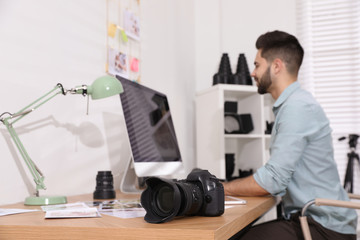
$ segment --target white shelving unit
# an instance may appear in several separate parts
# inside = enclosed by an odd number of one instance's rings
[[[212,174],[221,179],[226,179],[226,174],[225,153],[235,153],[235,168],[233,176],[238,176],[238,169],[246,170],[253,169],[254,171],[266,163],[269,157],[270,135],[265,135],[266,121],[274,121],[274,117],[272,111],[272,107],[274,102],[269,94],[261,95],[257,93],[257,87],[253,86],[222,84],[218,84],[198,93],[196,97],[196,134],[197,154],[196,152],[197,167],[208,170]],[[224,105],[225,101],[236,101],[238,104],[238,114],[242,114],[251,113],[254,130],[248,134],[225,134],[224,113]],[[276,218],[276,211],[274,207],[273,209],[263,216],[257,223],[272,220]]]
[[[271,109],[273,102],[270,96],[257,94],[257,86],[238,85],[222,84],[218,84],[198,93],[196,97],[196,121],[197,167],[208,170],[217,177],[221,179],[226,179],[225,153],[231,153],[235,154],[235,170],[232,176],[238,176],[238,169],[246,170],[253,169],[254,171],[263,165],[269,157],[269,153],[270,135],[265,135],[266,121],[273,121],[274,119]],[[244,114],[251,113],[254,130],[248,134],[225,134],[224,115],[224,105],[225,101],[236,101],[238,104],[238,114]]]

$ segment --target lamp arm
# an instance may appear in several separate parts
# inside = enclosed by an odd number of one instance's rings
[[[45,191],[46,187],[44,183],[44,177],[42,173],[36,165],[32,160],[28,154],[25,148],[19,138],[15,130],[12,125],[6,120],[4,120],[4,124],[10,134],[10,135],[19,151],[29,170],[33,177],[34,181],[36,184],[36,190],[44,189]]]
[[[61,93],[64,95],[66,94],[62,85],[63,84],[58,83],[55,88],[50,91],[25,107],[20,110],[14,114],[9,114],[11,115],[7,118],[5,119],[9,119],[16,118],[16,120],[12,121],[11,124],[13,124],[21,119],[29,113],[33,111],[50,100],[56,96]],[[56,90],[61,90],[56,92],[55,93]],[[1,118],[0,121],[2,121]]]
[[[10,135],[19,151],[29,170],[32,175],[34,180],[36,184],[37,196],[38,194],[38,190],[42,189],[46,189],[44,182],[44,177],[42,173],[36,165],[32,160],[28,154],[25,148],[19,138],[13,126],[14,123],[21,119],[28,114],[47,102],[56,96],[61,93],[65,95],[66,93],[62,85],[57,83],[57,86],[53,89],[44,95],[25,107],[14,114],[7,112],[0,115],[0,120],[6,127]],[[1,118],[1,116],[6,115],[10,115],[5,118]],[[15,118],[16,120],[10,121]]]

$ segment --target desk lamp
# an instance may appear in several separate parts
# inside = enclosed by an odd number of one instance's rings
[[[68,93],[73,94],[81,94],[84,96],[91,96],[92,99],[99,99],[108,97],[119,94],[123,92],[123,88],[120,82],[116,78],[109,76],[104,76],[95,80],[90,86],[84,85],[67,90],[63,88],[62,84],[57,84],[55,88],[50,91],[27,106],[15,113],[4,112],[0,116],[0,120],[6,127],[10,134],[10,135],[19,151],[33,177],[36,185],[36,191],[35,196],[30,196],[25,199],[25,205],[45,205],[66,203],[67,201],[65,196],[39,196],[39,190],[46,190],[46,187],[44,183],[44,176],[42,173],[29,156],[13,127],[13,124],[45,103],[59,94],[67,95]]]

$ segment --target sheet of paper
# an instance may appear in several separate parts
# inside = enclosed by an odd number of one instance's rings
[[[0,208],[0,216],[4,216],[8,215],[17,214],[31,212],[37,211],[39,210],[29,209],[8,209]]]
[[[126,43],[127,41],[128,43],[128,38],[124,30],[122,29],[120,29],[121,37],[122,41]]]
[[[138,59],[133,57],[131,60],[130,67],[131,71],[136,72],[140,71],[139,70],[139,61]]]
[[[45,215],[45,218],[78,218],[97,217],[101,217],[101,216],[98,211],[97,208],[91,208],[87,207],[89,208],[83,208],[64,210],[55,210],[47,211]]]
[[[116,24],[111,23],[110,25],[109,23],[108,30],[108,36],[112,37],[113,38],[115,37],[117,28]]]
[[[79,203],[60,204],[55,205],[41,206],[42,210],[46,212],[46,211],[61,210],[68,210],[75,209],[86,208],[90,208],[86,204],[82,202],[77,202]]]

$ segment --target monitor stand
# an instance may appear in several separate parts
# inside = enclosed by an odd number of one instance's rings
[[[134,169],[132,157],[130,157],[128,162],[126,170],[123,175],[120,187],[121,192],[124,193],[141,193],[142,191],[138,186],[138,180],[139,180],[135,172],[135,169]]]

